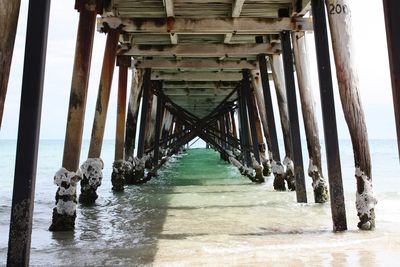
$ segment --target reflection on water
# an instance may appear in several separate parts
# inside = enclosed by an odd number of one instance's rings
[[[400,223],[399,194],[389,193],[378,196],[380,201],[377,212],[377,230],[373,232],[361,232],[355,228],[357,222],[353,194],[346,195],[349,232],[332,234],[330,204],[296,204],[294,192],[274,192],[271,177],[262,185],[253,184],[239,174],[235,168],[219,160],[219,155],[209,149],[190,150],[182,157],[177,157],[168,162],[157,178],[142,186],[128,186],[124,193],[114,194],[110,189],[110,182],[105,178],[104,183],[99,189],[99,198],[95,206],[89,207],[78,206],[75,232],[61,233],[52,233],[46,230],[50,224],[53,202],[40,199],[36,202],[31,259],[32,265],[68,265],[72,266],[133,265],[182,266],[204,265],[212,266],[395,266],[400,257],[400,233],[396,226]],[[6,205],[0,205],[1,230],[8,227],[3,215],[8,213]],[[0,239],[0,257],[6,254],[5,238]],[[310,191],[309,200],[314,199]],[[48,193],[54,195],[53,188]],[[6,259],[1,259],[0,264],[4,263]],[[107,170],[104,177],[109,177]]]

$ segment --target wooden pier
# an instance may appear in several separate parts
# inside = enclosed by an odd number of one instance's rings
[[[336,121],[329,42],[329,34],[332,42],[340,99],[353,144],[357,197],[356,206],[361,230],[375,229],[375,199],[372,188],[371,160],[356,67],[353,62],[351,13],[348,0],[258,0],[218,0],[210,2],[197,0],[75,0],[78,24],[72,80],[62,166],[54,177],[57,186],[51,231],[72,231],[75,226],[77,200],[85,205],[96,205],[97,190],[103,179],[112,179],[114,192],[123,192],[126,186],[140,185],[154,178],[162,165],[174,154],[180,153],[186,144],[199,137],[221,154],[221,159],[231,162],[246,177],[255,183],[263,183],[268,175],[274,175],[274,190],[295,190],[298,203],[307,203],[306,184],[312,183],[315,203],[325,203],[330,196],[334,232],[347,230],[347,226]],[[8,266],[28,266],[37,156],[48,20],[50,0],[30,1],[29,9],[21,108],[9,244]],[[79,162],[86,109],[87,95],[94,36],[96,30],[107,35],[96,105],[92,130],[89,153],[85,162]],[[2,33],[0,40],[0,127],[18,18],[19,1],[0,0],[0,29]],[[400,6],[396,0],[384,0],[396,122],[399,137],[400,45],[400,30],[395,20]],[[115,113],[117,120],[115,139],[115,154],[112,177],[103,177],[101,153],[108,111]],[[320,141],[312,90],[320,91],[328,174],[324,177],[322,173]],[[318,68],[319,88],[312,88],[310,81],[309,52],[306,48],[315,44]],[[110,95],[112,86],[118,87],[118,110],[108,110]],[[284,155],[279,151],[276,116],[280,117],[285,149]],[[301,142],[299,112],[302,112],[307,144]],[[118,66],[118,85],[111,84],[115,66]],[[306,43],[305,35],[313,32],[316,44]],[[302,145],[308,148],[308,160],[302,158]],[[304,164],[308,164],[309,181],[305,176]],[[132,75],[132,83],[128,86],[128,75]],[[77,198],[77,186],[80,181],[80,194]],[[275,90],[277,99],[273,99],[271,90]],[[273,103],[277,103],[279,110],[274,110]]]

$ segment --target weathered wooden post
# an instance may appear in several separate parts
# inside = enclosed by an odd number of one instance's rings
[[[146,117],[147,118],[145,126],[146,129],[145,134],[144,145],[144,149],[146,156],[145,164],[145,168],[150,169],[152,168],[152,154],[151,152],[147,153],[145,152],[151,150],[153,140],[154,136],[155,122],[157,103],[157,98],[158,97],[153,94],[153,87],[155,83],[153,82],[152,81],[152,86],[148,102],[148,107],[147,111],[148,113]]]
[[[292,160],[292,156],[290,136],[290,126],[287,99],[285,89],[285,83],[282,59],[282,55],[273,55],[270,58],[272,72],[277,99],[279,111],[282,130],[284,142],[285,153],[285,157],[282,163],[286,167],[286,171],[284,176],[286,181],[288,185],[288,189],[293,191],[297,188],[295,187],[294,168],[294,164]]]
[[[218,128],[220,132],[219,134],[220,138],[219,144],[223,147],[222,148],[226,149],[226,129],[224,119],[225,118],[221,115],[218,121],[219,128]],[[227,160],[223,153],[220,153],[220,158],[223,160]]]
[[[400,25],[398,22],[400,6],[400,2],[396,0],[383,0],[384,11],[386,27],[387,44],[388,48],[392,88],[393,99],[395,116],[396,128],[397,132],[398,152],[400,156]]]
[[[328,170],[329,188],[333,226],[333,231],[342,231],[347,230],[346,214],[342,180],[340,158],[338,141],[333,90],[330,61],[329,48],[325,15],[325,9],[323,0],[312,0],[312,7],[314,32],[318,70],[322,112],[323,118],[324,132]]]
[[[1,129],[4,106],[7,90],[10,71],[15,40],[20,8],[20,0],[11,1],[7,0],[0,0],[0,64],[0,128]]]
[[[79,5],[75,5],[79,12],[79,22],[78,27],[71,87],[68,114],[64,147],[62,167],[55,175],[54,180],[58,187],[56,195],[56,206],[53,210],[52,224],[49,229],[51,231],[65,231],[74,229],[76,214],[76,185],[81,178],[78,174],[85,115],[90,67],[94,37],[97,8],[95,0],[88,0],[85,4]]]
[[[228,136],[227,139],[233,135],[231,125],[230,117],[230,113],[228,110],[224,115],[225,126],[226,128],[226,132]],[[232,151],[233,146],[232,145],[228,143],[226,149],[230,151]],[[229,158],[225,159],[228,160],[228,159]]]
[[[255,112],[257,129],[257,134],[259,141],[259,146],[261,162],[263,166],[263,175],[268,177],[271,173],[271,164],[273,160],[272,157],[272,146],[271,139],[267,123],[266,108],[263,94],[263,90],[260,75],[260,70],[252,70],[251,73],[252,80],[253,94],[256,110]],[[281,174],[281,186],[282,184],[285,190],[284,178]],[[267,144],[269,145],[266,146],[263,140],[263,132]],[[268,146],[268,157],[267,159],[266,152]],[[283,166],[281,166],[282,170],[282,174],[284,173]],[[279,147],[278,150],[279,153]]]
[[[246,77],[244,89],[244,94],[246,94],[246,102],[247,106],[251,137],[253,149],[252,163],[251,167],[255,170],[256,175],[255,180],[260,183],[265,181],[263,177],[263,169],[261,165],[259,145],[258,139],[259,135],[257,133],[257,127],[261,126],[256,124],[256,116],[258,120],[258,112],[256,115],[255,112],[257,112],[255,103],[252,91],[250,87],[250,70],[243,70]],[[258,129],[261,130],[261,128]],[[262,135],[261,138],[262,140]]]
[[[124,190],[125,179],[124,179],[126,167],[127,166],[124,159],[124,145],[125,121],[126,101],[128,73],[128,69],[131,65],[131,57],[127,56],[117,56],[117,66],[119,67],[118,88],[117,116],[116,125],[115,153],[112,175],[111,182],[112,180],[112,190],[119,192]]]
[[[332,44],[334,54],[339,91],[345,118],[349,129],[353,147],[355,164],[355,175],[357,182],[356,207],[360,221],[358,227],[364,230],[369,230],[375,228],[375,213],[374,208],[377,201],[373,192],[371,166],[371,162],[366,125],[359,90],[359,84],[357,68],[354,60],[351,15],[349,0],[326,0],[326,6],[330,11],[328,14]]]
[[[308,174],[313,180],[312,185],[314,193],[314,199],[316,203],[325,203],[328,199],[328,191],[327,184],[322,174],[321,157],[321,150],[316,116],[315,111],[315,107],[311,83],[311,78],[309,70],[309,62],[308,58],[309,56],[306,41],[305,32],[293,32],[292,34],[294,57],[295,55],[295,64],[301,103],[303,119],[307,143],[309,158],[309,163]]]
[[[138,114],[142,92],[143,77],[144,72],[140,69],[132,69],[132,82],[131,89],[128,106],[126,125],[124,152],[125,164],[126,167],[124,176],[126,184],[134,184],[134,177],[135,173],[133,164],[134,160],[134,154],[136,135]]]
[[[238,93],[237,91],[239,103],[239,123],[240,131],[241,149],[244,163],[247,167],[251,167],[252,166],[252,162],[250,154],[249,130],[247,110],[246,103],[246,93],[244,92],[245,88],[247,82],[245,81],[249,79],[247,72],[243,70],[243,76],[242,83],[238,88]]]
[[[144,177],[144,172],[146,157],[144,157],[144,145],[145,139],[146,125],[149,107],[150,98],[151,90],[151,69],[145,69],[143,80],[143,88],[141,110],[140,128],[139,129],[138,143],[137,156],[134,160],[135,176],[135,182],[138,181]]]
[[[19,124],[15,168],[11,213],[7,260],[7,266],[29,266],[31,240],[33,211],[35,191],[35,186],[41,115],[44,76],[46,56],[48,27],[50,6],[50,0],[29,1],[24,63],[21,96]]]
[[[161,96],[158,96],[157,101],[156,119],[155,124],[154,144],[154,148],[153,163],[156,167],[158,165],[160,148],[159,150],[161,128],[163,107],[164,104]]]
[[[138,115],[139,111],[140,101],[142,94],[142,88],[144,72],[140,69],[133,69],[132,74],[132,82],[130,95],[128,105],[127,117],[126,121],[125,144],[124,149],[125,147],[125,154],[124,156],[126,161],[132,161],[134,153],[136,136],[137,124]]]
[[[266,155],[266,146],[264,142],[263,137],[261,122],[259,114],[259,110],[256,102],[254,88],[250,88],[249,97],[251,102],[252,108],[251,112],[253,113],[253,122],[252,127],[254,127],[253,131],[255,132],[254,137],[257,141],[258,163],[260,164],[254,164],[253,162],[253,167],[255,167],[256,172],[261,171],[259,175],[260,177],[264,176],[268,176],[272,173],[270,172],[271,166],[269,161]]]
[[[81,193],[79,197],[79,202],[83,204],[93,204],[97,198],[96,189],[101,185],[102,175],[102,171],[104,164],[100,157],[105,127],[110,94],[113,74],[119,37],[120,29],[110,28],[108,30],[101,74],[95,113],[89,149],[88,158],[81,166],[82,177],[81,184]]]
[[[290,125],[290,131],[291,149],[293,158],[294,168],[294,172],[296,184],[296,190],[297,202],[307,202],[307,198],[303,163],[302,154],[300,133],[296,95],[294,76],[292,52],[291,43],[290,32],[286,31],[281,32],[282,51],[283,57],[286,92]]]

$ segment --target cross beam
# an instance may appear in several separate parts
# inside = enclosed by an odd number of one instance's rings
[[[313,31],[312,21],[307,18],[168,18],[164,19],[156,18],[128,18],[106,17],[98,19],[99,31],[101,31],[105,24],[112,28],[116,28],[122,25],[122,32],[138,34],[140,33],[153,34],[230,34],[252,34],[256,35],[275,34],[283,30],[292,31]]]
[[[200,59],[196,60],[190,59],[184,59],[182,60],[140,60],[135,62],[135,67],[138,68],[167,69],[204,69],[214,69],[218,70],[233,69],[237,70],[246,69],[258,69],[257,61],[236,60],[234,61],[221,61],[213,59]]]
[[[140,56],[157,57],[171,57],[172,55],[176,57],[196,57],[200,58],[205,57],[219,57],[217,58],[235,57],[244,58],[258,55],[259,54],[279,54],[281,51],[281,45],[276,43],[268,44],[264,43],[262,44],[189,44],[167,45],[135,45],[126,50],[122,49],[121,48],[120,55]]]

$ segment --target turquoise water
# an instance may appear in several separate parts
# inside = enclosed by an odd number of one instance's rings
[[[42,141],[40,145],[32,239],[31,264],[40,266],[61,265],[77,266],[128,265],[185,266],[201,265],[212,266],[286,265],[351,266],[395,266],[400,258],[400,232],[397,228],[400,222],[399,164],[396,142],[392,140],[372,140],[371,147],[375,190],[379,201],[377,208],[377,230],[373,232],[361,232],[356,229],[357,218],[354,205],[355,186],[353,164],[350,141],[340,142],[349,231],[341,234],[332,233],[329,204],[296,204],[294,192],[274,192],[271,178],[267,178],[266,184],[256,185],[240,175],[234,167],[220,160],[218,154],[211,150],[201,149],[191,149],[182,155],[172,158],[160,172],[159,176],[145,185],[127,187],[124,194],[114,194],[111,190],[110,177],[114,146],[113,141],[105,141],[102,157],[105,163],[103,185],[98,189],[99,199],[94,207],[78,207],[75,233],[52,233],[47,230],[50,225],[56,187],[53,183],[53,176],[61,164],[63,141]],[[15,141],[1,140],[0,148],[0,265],[5,264],[6,259],[15,151]],[[308,200],[312,202],[311,179],[307,177]],[[85,141],[82,151],[81,162],[86,158],[88,145]]]

